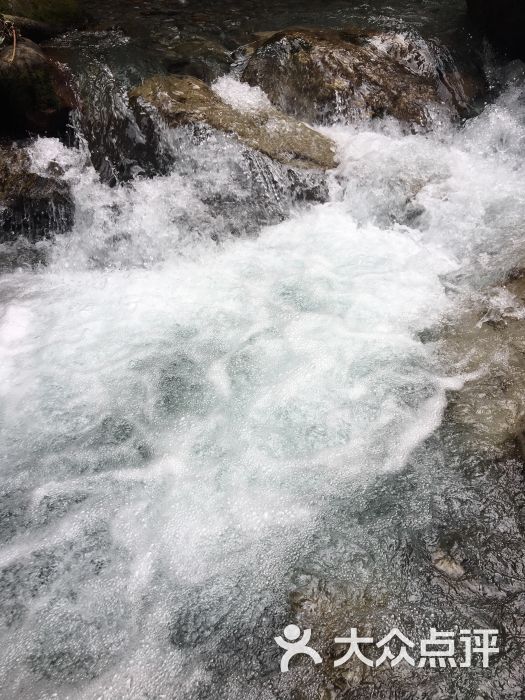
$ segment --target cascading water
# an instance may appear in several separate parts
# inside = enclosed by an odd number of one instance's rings
[[[433,436],[441,424],[449,391],[469,378],[450,375],[423,334],[473,291],[508,272],[523,245],[525,116],[522,86],[518,81],[492,106],[463,126],[438,123],[430,133],[407,134],[393,121],[323,128],[337,142],[340,166],[328,180],[328,202],[297,202],[283,169],[249,153],[229,137],[214,135],[201,143],[187,130],[165,131],[162,143],[172,165],[166,173],[109,188],[86,160],[86,148],[68,148],[55,139],[38,139],[32,148],[33,167],[37,173],[56,161],[73,188],[77,217],[73,232],[45,244],[47,266],[4,275],[0,282],[0,341],[2,470],[0,576],[2,604],[0,682],[5,697],[167,698],[292,698],[292,680],[278,675],[278,652],[272,639],[291,620],[290,592],[327,580],[379,600],[389,589],[416,608],[431,599],[429,614],[416,613],[421,624],[437,614],[439,601],[414,568],[409,589],[402,592],[402,573],[385,553],[411,538],[394,511],[411,507],[410,528],[422,534],[432,528],[429,503],[466,488],[442,455],[448,450]],[[264,103],[264,95],[229,76],[214,86],[225,100],[254,110]],[[492,683],[474,673],[463,681],[469,689]],[[491,685],[487,697],[502,697]],[[387,606],[390,624],[397,611]]]

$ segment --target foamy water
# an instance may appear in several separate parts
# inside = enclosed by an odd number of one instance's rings
[[[514,264],[525,237],[524,119],[521,95],[515,87],[463,128],[443,125],[430,134],[406,135],[394,124],[324,129],[338,144],[341,166],[329,179],[330,197],[326,204],[281,204],[282,223],[261,227],[256,238],[241,235],[250,212],[253,180],[240,147],[221,136],[201,146],[186,141],[198,167],[112,189],[102,185],[82,154],[47,138],[35,142],[32,160],[37,171],[58,160],[72,185],[77,209],[75,230],[50,246],[47,268],[8,275],[1,280],[0,342],[2,478],[9,517],[1,527],[0,582],[4,602],[0,684],[8,697],[101,697],[108,698],[213,697],[258,697],[275,697],[247,672],[252,656],[272,648],[273,623],[286,609],[290,570],[307,562],[310,542],[319,537],[319,524],[335,516],[338,498],[379,475],[401,470],[419,445],[440,426],[448,390],[465,379],[447,376],[420,334],[451,311],[464,294],[497,278]],[[215,88],[226,101],[250,109],[265,106],[260,94],[227,78]],[[230,188],[235,205],[222,220],[209,202]],[[220,228],[219,245],[210,237]]]

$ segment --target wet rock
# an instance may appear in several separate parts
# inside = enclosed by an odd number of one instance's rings
[[[462,565],[451,556],[441,549],[437,549],[432,555],[432,563],[435,569],[449,578],[455,580],[462,578],[465,574],[465,570]]]
[[[335,147],[331,140],[303,124],[270,107],[258,110],[242,111],[229,105],[219,97],[203,82],[191,77],[167,76],[158,76],[148,80],[129,94],[131,99],[155,107],[168,125],[174,127],[184,125],[202,125],[234,135],[244,144],[267,155],[277,161],[293,167],[329,169],[335,166]]]
[[[12,48],[8,46],[0,50],[0,103],[2,107],[0,111],[0,133],[13,136],[23,136],[29,133],[48,134],[56,134],[66,127],[70,111],[75,105],[74,95],[68,83],[68,77],[64,68],[51,61],[37,45],[27,39],[18,42],[14,60],[12,61]]]
[[[513,279],[508,280],[504,286],[487,290],[485,298],[476,302],[471,309],[452,321],[441,340],[444,352],[451,365],[451,372],[463,374],[466,378],[464,386],[458,391],[451,393],[448,411],[449,416],[464,433],[464,440],[479,451],[487,450],[503,456],[508,454],[509,448],[516,440],[520,441],[525,424],[525,277],[521,272]]]
[[[221,44],[213,40],[201,39],[190,39],[178,42],[173,46],[168,55],[167,69],[171,73],[190,75],[206,82],[210,83],[228,71],[232,62],[231,52],[227,51]]]
[[[0,0],[0,13],[10,14],[47,24],[48,26],[53,27],[55,32],[82,25],[85,20],[85,16],[78,3],[77,0]]]
[[[184,180],[190,178],[195,184],[195,191],[201,204],[190,213],[185,207],[176,218],[182,227],[193,231],[196,236],[207,230],[217,243],[230,237],[256,236],[262,227],[278,223],[287,218],[292,207],[310,202],[325,202],[328,198],[327,174],[321,170],[294,169],[275,162],[260,152],[249,149],[242,149],[226,134],[213,130],[208,133],[193,133],[193,127],[182,127],[172,137],[171,170]],[[211,180],[209,176],[210,170],[216,167],[217,158],[222,158],[221,173]]]
[[[310,122],[330,122],[337,118],[356,119],[391,116],[405,122],[424,125],[428,122],[431,110],[439,109],[453,116],[465,113],[469,96],[462,84],[462,77],[454,70],[453,63],[447,67],[448,57],[416,36],[389,33],[377,34],[352,30],[340,31],[299,29],[282,31],[262,38],[246,64],[242,78],[250,84],[260,86],[279,109]]]
[[[77,87],[80,96],[78,109],[75,115],[78,128],[88,145],[91,161],[103,181],[113,186],[117,183],[127,181],[136,176],[152,176],[169,172],[169,164],[163,155],[158,132],[147,116],[138,111],[135,115],[130,109],[126,90],[118,82],[115,76],[106,65],[93,61],[87,66],[78,80]]]
[[[72,226],[74,217],[74,206],[68,185],[55,174],[44,176],[31,172],[29,159],[25,151],[12,148],[0,148],[0,242],[9,241],[21,235],[33,241],[47,236],[51,233],[65,231]]]
[[[510,57],[525,59],[525,5],[522,0],[467,0],[469,14],[472,18],[485,32],[489,39],[502,49],[507,52]]]

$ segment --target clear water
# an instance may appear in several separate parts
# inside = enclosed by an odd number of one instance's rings
[[[441,429],[449,392],[467,379],[442,365],[434,343],[424,343],[424,332],[459,307],[470,292],[498,279],[516,264],[525,236],[525,105],[520,81],[466,125],[437,124],[429,134],[406,134],[393,122],[324,128],[337,143],[341,165],[329,178],[327,203],[297,203],[283,171],[220,135],[198,144],[187,131],[162,133],[162,146],[172,165],[166,173],[112,188],[100,181],[83,148],[68,148],[55,139],[38,139],[31,149],[36,172],[56,160],[73,186],[77,219],[73,232],[43,245],[47,265],[8,273],[0,279],[0,363],[2,491],[0,501],[0,684],[4,698],[264,698],[319,697],[329,679],[301,665],[287,677],[278,674],[279,651],[272,640],[292,618],[315,624],[317,636],[343,633],[352,620],[383,630],[395,625],[425,633],[431,623],[496,625],[507,631],[506,653],[496,670],[467,672],[456,682],[438,672],[414,679],[379,677],[350,697],[453,697],[519,697],[521,650],[511,641],[520,634],[522,533],[519,465],[509,462],[503,473],[488,459],[465,454],[453,425]],[[469,582],[451,586],[430,565],[431,552],[445,537],[471,562]],[[215,87],[227,99],[257,107],[263,98],[228,78]]]

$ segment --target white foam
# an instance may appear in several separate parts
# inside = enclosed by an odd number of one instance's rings
[[[226,75],[217,79],[212,85],[212,90],[228,104],[237,109],[244,112],[256,111],[261,111],[270,108],[271,104],[265,92],[259,86],[251,86],[248,84],[240,81],[230,75]]]

